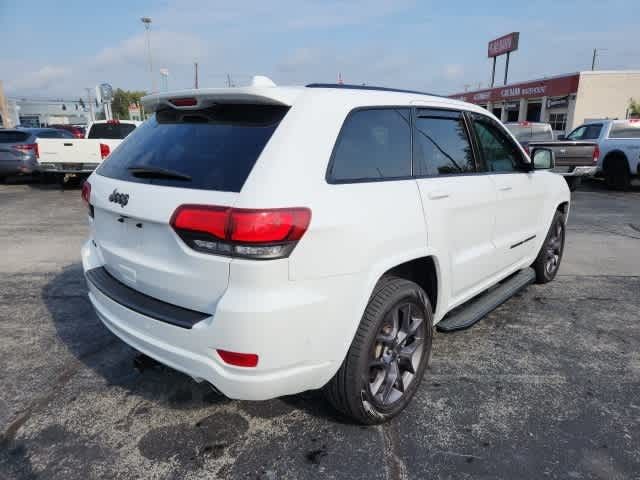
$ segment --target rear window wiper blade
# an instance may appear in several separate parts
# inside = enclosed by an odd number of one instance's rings
[[[146,166],[132,166],[127,169],[133,176],[141,178],[161,178],[191,181],[192,177],[183,173],[158,167]]]

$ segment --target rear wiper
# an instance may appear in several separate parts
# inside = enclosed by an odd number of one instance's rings
[[[133,176],[141,178],[161,178],[181,180],[188,181],[192,180],[191,176],[171,170],[157,167],[143,166],[132,166],[127,169]]]

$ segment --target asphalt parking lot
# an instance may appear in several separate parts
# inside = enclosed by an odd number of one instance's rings
[[[595,182],[574,192],[565,255],[558,279],[547,285],[530,287],[467,331],[435,335],[432,366],[410,407],[398,420],[384,426],[364,428],[339,419],[315,391],[262,403],[230,401],[217,395],[208,386],[167,368],[148,365],[132,366],[137,354],[102,327],[88,301],[78,253],[87,229],[79,190],[20,183],[0,187],[0,478],[254,478],[277,479],[323,478],[376,479],[429,478],[455,479],[486,478],[639,479],[640,475],[640,191],[610,193]]]

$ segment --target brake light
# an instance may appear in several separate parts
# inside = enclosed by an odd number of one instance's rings
[[[106,123],[109,124],[118,124],[121,122],[117,119],[110,119],[112,120],[107,120]]]
[[[245,367],[256,367],[258,363],[259,356],[256,354],[239,353],[218,349],[216,351],[225,363],[236,366]]]
[[[37,159],[38,157],[39,159],[39,147],[37,143],[32,143],[34,144],[23,144],[15,145],[13,148],[21,153],[27,153],[34,152]]]
[[[298,241],[302,238],[310,223],[311,211],[307,208],[255,209],[239,209],[226,207],[197,205],[182,205],[175,210],[170,222],[171,226],[186,244],[199,252],[258,259],[267,259],[284,258],[290,255]]]
[[[110,153],[110,149],[109,145],[100,143],[100,152],[102,160],[104,160]]]
[[[169,102],[175,106],[180,107],[192,106],[196,106],[197,104],[197,99],[195,98],[177,98],[173,99],[170,99]]]
[[[599,145],[596,144],[594,150],[593,149],[592,159],[594,164],[596,164],[597,163],[599,159],[600,153]]]
[[[83,201],[87,207],[89,211],[89,216],[92,217],[94,216],[94,211],[93,207],[90,203],[91,191],[91,184],[87,181],[85,181],[82,186],[81,196]]]

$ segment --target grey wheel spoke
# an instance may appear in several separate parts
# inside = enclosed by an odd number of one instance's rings
[[[413,374],[415,374],[415,369],[414,369],[411,355],[407,356],[405,356],[401,354],[398,359],[398,363],[400,371],[403,372],[407,372]]]
[[[387,371],[386,372],[386,376],[381,386],[381,395],[383,403],[388,403],[391,395],[394,389],[394,386],[397,380],[399,375],[399,371],[398,367],[397,362],[391,362]]]
[[[413,317],[412,320],[411,326],[409,331],[409,335],[415,335],[416,333],[424,323],[424,319],[421,317]]]

